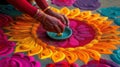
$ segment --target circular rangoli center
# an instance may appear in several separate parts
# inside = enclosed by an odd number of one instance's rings
[[[96,31],[94,30],[92,26],[83,21],[80,21],[71,19],[69,20],[70,22],[70,28],[71,28],[73,33],[71,37],[65,40],[54,40],[48,37],[45,30],[40,26],[38,27],[37,34],[38,38],[41,39],[41,40],[49,45],[52,45],[58,47],[65,47],[63,48],[74,47],[83,46],[89,43],[94,39],[96,35]]]

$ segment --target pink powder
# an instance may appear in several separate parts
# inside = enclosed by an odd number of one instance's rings
[[[14,21],[13,20],[10,16],[2,14],[0,14],[0,27],[5,27],[10,25],[10,22]]]
[[[96,34],[95,35],[95,30],[89,25],[84,22],[71,19],[70,20],[70,28],[72,29],[73,33],[71,37],[65,40],[54,40],[48,37],[45,30],[41,27],[38,28],[37,32],[38,38],[39,38],[45,42],[50,45],[61,47],[67,48],[68,47],[72,47],[83,46],[89,43],[94,39]]]
[[[63,7],[64,6],[72,6],[72,3],[73,5],[76,0],[51,0],[53,5],[54,3],[55,5]]]
[[[41,67],[40,63],[38,62],[40,61],[35,61],[33,57],[27,56],[23,55],[25,54],[18,53],[16,54],[15,54],[11,57],[7,57],[2,59],[1,61],[0,59],[0,67]]]
[[[0,30],[0,57],[3,56],[5,56],[13,52],[15,45],[15,43],[7,40],[7,37],[1,29]]]

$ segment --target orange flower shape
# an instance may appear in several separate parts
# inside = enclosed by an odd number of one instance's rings
[[[70,20],[70,22],[72,30],[73,30],[73,34],[70,38],[66,40],[66,46],[62,46],[58,44],[58,42],[60,43],[63,42],[65,45],[65,42],[62,41],[54,42],[53,40],[49,39],[44,39],[45,35],[38,35],[41,34],[45,34],[45,32],[41,32],[37,30],[39,30],[44,31],[39,27],[41,27],[38,21],[34,20],[34,19],[27,15],[24,15],[17,18],[16,23],[9,27],[6,27],[7,31],[8,30],[10,31],[6,33],[7,35],[11,36],[9,40],[18,42],[17,43],[17,44],[15,52],[28,52],[28,55],[37,55],[42,59],[50,58],[55,62],[59,62],[63,60],[67,60],[69,63],[73,63],[79,59],[85,63],[87,63],[88,62],[90,58],[92,58],[96,60],[99,60],[101,56],[101,54],[112,54],[112,50],[117,49],[116,45],[119,44],[120,44],[120,37],[118,36],[120,32],[118,30],[119,27],[114,25],[110,25],[112,24],[112,21],[107,20],[107,17],[101,17],[100,14],[92,14],[91,11],[85,11],[81,12],[78,8],[74,9],[71,10],[65,7],[60,10],[59,10],[55,8],[50,8],[56,12],[66,15]],[[75,21],[76,22],[78,26],[73,26],[76,24],[71,24],[72,23],[71,21]],[[77,46],[68,46],[73,44],[74,43],[78,43],[76,44],[73,45],[76,45]],[[77,33],[74,33],[77,29],[78,29]],[[78,33],[79,32],[80,32],[83,31],[82,34]],[[89,35],[85,35],[89,33],[91,34]],[[76,40],[77,36],[79,40]],[[92,31],[94,32],[91,32]],[[74,39],[71,39],[72,38]]]

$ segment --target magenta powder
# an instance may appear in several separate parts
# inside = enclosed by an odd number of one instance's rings
[[[60,61],[62,62],[55,63],[51,63],[46,65],[46,67],[79,67],[79,65],[75,63],[69,64],[69,63],[65,61]]]
[[[70,28],[72,29],[73,33],[71,37],[65,40],[54,40],[48,37],[45,30],[41,27],[38,28],[37,32],[38,38],[39,38],[46,43],[54,46],[62,47],[67,48],[68,47],[72,47],[83,46],[89,43],[95,38],[96,34],[95,35],[96,32],[93,28],[93,27],[82,21],[72,20],[71,18],[70,23]]]
[[[51,3],[61,7],[66,6],[72,6],[72,3],[73,5],[76,0],[50,0],[53,2]]]
[[[98,60],[100,61],[94,60],[92,60],[88,62],[89,63],[81,66],[82,67],[119,67],[119,65],[109,60],[103,59]]]
[[[8,57],[1,60],[0,61],[0,67],[41,67],[40,63],[39,62],[34,60],[34,58],[29,56],[25,56],[24,54],[18,53],[19,54],[15,54],[11,57]]]
[[[0,29],[0,57],[3,56],[5,56],[13,52],[15,45],[15,43],[7,40],[7,36],[4,34],[3,30]]]
[[[2,14],[0,14],[0,27],[5,27],[10,25],[10,22],[14,21],[13,20],[10,16]]]

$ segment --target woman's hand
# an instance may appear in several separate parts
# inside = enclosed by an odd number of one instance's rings
[[[38,13],[38,15],[36,17],[37,20],[40,21],[44,29],[46,29],[48,31],[53,32],[60,33],[64,31],[65,25],[63,23],[62,24],[60,20],[56,18],[46,14],[42,12],[40,13]]]
[[[54,12],[50,9],[48,9],[44,12],[47,14],[57,18],[58,19],[64,24],[67,26],[69,25],[69,23],[68,19],[65,15],[59,14],[55,12]]]

